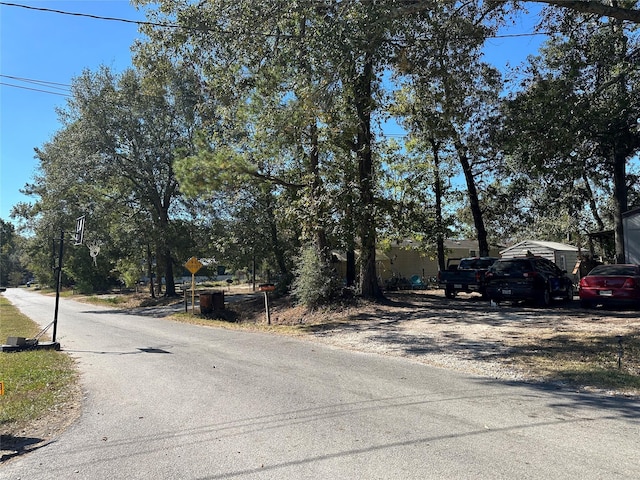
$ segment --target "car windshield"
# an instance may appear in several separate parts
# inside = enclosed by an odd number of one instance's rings
[[[525,259],[516,260],[498,261],[493,264],[491,268],[492,271],[499,274],[521,274],[525,272],[529,272],[533,270],[532,266],[530,261]]]
[[[622,276],[634,276],[639,274],[638,267],[631,265],[601,265],[594,268],[588,275]]]

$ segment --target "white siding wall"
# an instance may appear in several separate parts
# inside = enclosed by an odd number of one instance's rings
[[[640,209],[623,218],[624,237],[625,259],[626,263],[631,263],[640,264]]]

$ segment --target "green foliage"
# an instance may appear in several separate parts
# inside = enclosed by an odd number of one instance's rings
[[[29,273],[24,265],[24,251],[25,241],[15,230],[14,226],[10,223],[0,219],[0,286],[17,286],[27,281]]]
[[[116,266],[120,278],[129,289],[135,286],[143,276],[142,266],[139,261],[137,262],[133,259],[119,259]]]
[[[292,287],[292,292],[299,302],[309,308],[314,308],[331,301],[335,299],[339,293],[340,289],[340,281],[336,274],[327,263],[322,260],[316,248],[312,246],[305,246],[301,250],[295,271],[295,277]]]
[[[87,71],[73,81],[71,98],[59,114],[63,127],[51,140],[36,151],[41,170],[27,192],[38,198],[30,209],[21,209],[38,239],[33,246],[41,251],[32,258],[43,278],[47,277],[46,270],[51,263],[42,252],[50,252],[52,248],[46,246],[62,232],[73,231],[76,217],[87,216],[85,239],[103,241],[109,248],[101,251],[97,269],[88,256],[67,248],[64,263],[65,273],[82,291],[103,290],[113,282],[112,272],[118,259],[124,258],[141,263],[145,256],[149,264],[156,263],[158,272],[165,276],[167,293],[175,293],[173,276],[174,256],[184,243],[174,225],[176,217],[181,217],[181,195],[173,168],[174,156],[192,153],[192,130],[197,124],[193,111],[196,92],[188,91],[193,85],[184,69],[179,77],[166,72],[161,81],[149,81],[141,72],[130,69],[119,75],[104,67],[95,72]]]
[[[519,211],[532,234],[546,237],[579,234],[583,237],[573,240],[586,244],[586,233],[612,227],[616,228],[616,246],[618,259],[622,260],[621,215],[628,208],[630,176],[624,174],[637,160],[637,154],[640,149],[640,132],[637,127],[637,119],[640,114],[640,72],[635,61],[638,45],[637,26],[623,25],[616,21],[569,13],[561,16],[547,15],[545,28],[556,32],[543,47],[539,56],[530,59],[522,89],[505,102],[504,115],[505,123],[500,139],[501,145],[509,156],[501,175],[510,177],[503,185],[502,192],[510,192],[512,201],[520,205]]]

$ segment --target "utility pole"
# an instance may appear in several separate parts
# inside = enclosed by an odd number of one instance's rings
[[[62,266],[64,247],[64,232],[62,230],[60,238],[59,252],[57,266],[55,267],[56,275],[56,297],[54,314],[52,339],[54,343],[56,342],[57,326],[59,304],[61,283],[62,270]]]

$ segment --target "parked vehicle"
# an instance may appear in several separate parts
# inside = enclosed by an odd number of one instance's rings
[[[572,300],[574,293],[573,282],[565,270],[561,270],[556,264],[543,257],[529,256],[518,258],[510,258],[497,260],[489,269],[485,275],[487,296],[494,302],[518,300],[533,301],[542,306],[549,306],[552,299],[560,297],[565,300]]]
[[[498,259],[494,257],[472,257],[460,259],[449,259],[447,265],[447,269],[438,273],[438,280],[441,287],[445,289],[445,294],[447,298],[454,298],[458,292],[470,293],[475,292],[479,293],[485,296],[485,274],[490,266]]]
[[[630,264],[616,264],[612,265],[600,265],[592,269],[586,276],[582,277],[579,283],[579,294],[581,306],[588,308],[598,305],[627,304],[640,308],[640,265]]]

